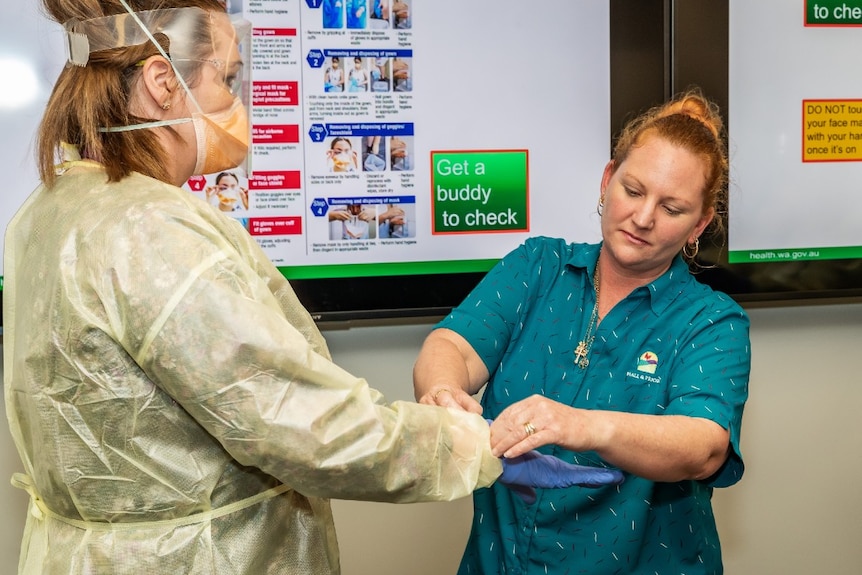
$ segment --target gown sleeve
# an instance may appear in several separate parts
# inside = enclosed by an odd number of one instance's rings
[[[260,468],[307,496],[401,502],[456,499],[492,483],[501,472],[501,463],[490,453],[488,424],[478,415],[405,402],[388,403],[364,381],[333,364],[320,333],[284,278],[240,227],[220,231],[221,222],[167,206],[137,221],[130,217],[93,249],[83,249],[80,256],[92,258],[92,265],[75,267],[90,274],[77,280],[90,287],[105,310],[109,330],[154,384],[171,396],[241,464]]]

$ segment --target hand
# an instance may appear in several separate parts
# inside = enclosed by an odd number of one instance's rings
[[[393,72],[393,76],[397,79],[405,79],[409,77],[409,64],[402,60],[394,60],[392,66]]]
[[[598,446],[596,434],[603,428],[596,421],[602,412],[597,411],[577,409],[541,395],[534,395],[510,405],[497,416],[492,426],[491,440],[492,452],[497,456],[513,458],[544,445],[555,445],[574,452],[595,451]]]
[[[400,217],[403,224],[403,217],[405,213],[402,208],[392,207],[381,213],[379,217],[379,221],[384,222],[391,219],[393,220]]]
[[[406,156],[407,152],[407,142],[397,137],[393,137],[390,143],[390,154],[392,158],[402,158]]]
[[[503,472],[498,481],[511,489],[529,505],[536,501],[535,488],[564,488],[574,486],[594,488],[607,485],[616,485],[624,482],[624,475],[620,470],[583,466],[567,463],[555,457],[531,451],[520,456],[509,459],[502,459]]]
[[[334,211],[329,211],[328,216],[328,221],[346,221],[350,219],[350,214],[345,210],[332,210]]]
[[[448,407],[475,413],[481,415],[483,409],[480,403],[473,397],[457,386],[447,386],[443,385],[433,387],[417,401],[422,404]]]

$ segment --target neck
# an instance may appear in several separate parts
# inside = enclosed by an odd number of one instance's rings
[[[600,256],[597,263],[598,285],[598,293],[602,294],[599,300],[599,316],[603,318],[613,307],[637,288],[648,284],[664,274],[670,266],[670,263],[659,272],[645,275],[639,275],[617,265],[608,258]]]

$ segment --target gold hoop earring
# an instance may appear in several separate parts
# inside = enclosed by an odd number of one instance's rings
[[[683,246],[682,252],[685,257],[692,260],[696,257],[699,251],[699,238],[695,238],[695,240],[693,243],[689,243]]]

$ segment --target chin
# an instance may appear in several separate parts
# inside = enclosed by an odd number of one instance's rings
[[[632,271],[639,272],[653,273],[657,268],[666,269],[670,264],[673,256],[665,258],[662,254],[657,254],[652,246],[633,246],[629,244],[621,247],[611,247],[608,251],[611,258],[621,267]]]

